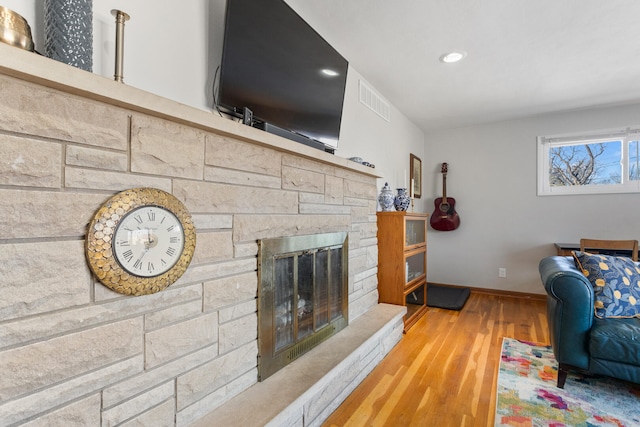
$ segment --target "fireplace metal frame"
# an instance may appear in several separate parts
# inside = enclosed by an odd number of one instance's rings
[[[258,374],[259,381],[263,380],[344,328],[348,325],[348,234],[343,232],[295,236],[259,240],[258,245],[258,278],[259,282],[258,297],[258,343],[259,347]],[[340,277],[342,298],[341,303],[341,316],[332,320],[329,315],[329,322],[309,336],[303,338],[289,346],[276,350],[274,303],[275,299],[275,267],[276,259],[312,253],[316,251],[336,249],[342,247],[341,261],[342,269]],[[331,270],[331,257],[328,257],[328,269]],[[294,284],[297,288],[297,278]]]

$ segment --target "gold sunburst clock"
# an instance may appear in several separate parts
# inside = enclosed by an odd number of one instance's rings
[[[195,250],[196,234],[191,216],[185,206],[174,196],[162,190],[151,188],[135,188],[120,192],[105,201],[96,213],[89,225],[86,240],[85,251],[89,266],[97,278],[106,286],[119,293],[129,295],[142,295],[151,294],[163,290],[180,278],[190,264]]]

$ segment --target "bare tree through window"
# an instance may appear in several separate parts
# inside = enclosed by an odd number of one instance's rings
[[[629,147],[629,181],[635,181],[640,180],[640,141],[631,141]]]
[[[538,136],[537,140],[538,164],[538,195],[608,194],[619,193],[640,193],[640,126],[584,132],[573,135]]]
[[[621,182],[621,177],[619,156],[620,146],[620,141],[611,141],[613,142],[558,146],[551,148],[549,153],[550,167],[550,186],[578,186],[596,184],[613,184]]]

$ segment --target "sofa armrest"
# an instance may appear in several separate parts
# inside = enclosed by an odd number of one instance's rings
[[[553,256],[542,259],[539,265],[539,272],[547,294],[547,311],[550,337],[555,357],[560,364],[565,364],[584,369],[588,369],[589,363],[588,342],[594,317],[594,292],[592,286],[588,280],[576,267],[572,257]]]

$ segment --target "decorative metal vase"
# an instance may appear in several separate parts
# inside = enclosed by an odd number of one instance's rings
[[[393,192],[386,181],[385,184],[381,190],[380,194],[378,198],[378,201],[383,212],[392,211],[394,206],[394,197]]]
[[[50,58],[87,71],[92,71],[93,40],[92,33],[93,21],[92,0],[44,0],[44,26],[45,44],[44,55]]]
[[[0,41],[19,48],[30,51],[34,51],[34,45],[31,32],[31,29],[26,19],[17,13],[3,6],[0,6]]]
[[[409,196],[407,195],[406,188],[397,188],[397,194],[394,200],[394,204],[396,211],[406,211],[410,204],[411,200]]]

